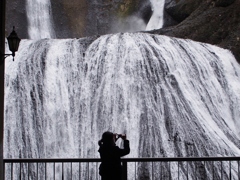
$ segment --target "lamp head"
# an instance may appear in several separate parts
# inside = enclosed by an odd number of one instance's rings
[[[17,35],[16,31],[15,33],[15,28],[13,25],[13,30],[9,36],[7,37],[9,48],[9,49],[12,53],[13,58],[15,56],[15,52],[18,51],[19,44],[21,40]]]

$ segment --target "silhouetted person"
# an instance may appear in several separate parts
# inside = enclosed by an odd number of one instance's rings
[[[101,175],[102,179],[103,180],[122,180],[122,167],[120,157],[124,156],[130,153],[129,141],[126,139],[126,135],[121,135],[115,134],[111,132],[104,132],[102,136],[102,138],[99,142],[100,147],[98,151],[99,151],[101,159],[101,163],[99,169],[99,174]],[[122,138],[124,142],[124,148],[122,149],[117,146],[116,146],[115,142],[116,142],[118,138]]]

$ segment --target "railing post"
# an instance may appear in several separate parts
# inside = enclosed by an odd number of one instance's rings
[[[122,165],[123,163],[122,170],[122,180],[127,180],[127,161],[123,161]]]

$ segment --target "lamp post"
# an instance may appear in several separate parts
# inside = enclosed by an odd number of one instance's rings
[[[10,55],[15,56],[15,52],[18,50],[18,46],[20,41],[19,37],[18,40],[16,37],[18,36],[13,32],[15,32],[13,28],[13,31],[8,38],[8,42],[10,51],[12,51],[12,54],[5,54],[5,20],[6,4],[6,0],[0,0],[0,180],[4,180],[4,164],[3,159],[4,153],[3,149],[4,145],[4,100],[4,86],[5,66],[5,58]],[[10,46],[11,43],[11,48]],[[12,37],[11,35],[12,33]]]

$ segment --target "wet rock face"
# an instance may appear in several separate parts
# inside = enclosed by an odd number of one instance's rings
[[[119,32],[144,31],[147,23],[152,15],[151,5],[149,0],[76,0],[69,1],[67,0],[51,0],[51,6],[53,21],[53,27],[56,34],[56,38],[76,38],[95,35],[99,35]],[[192,39],[193,40],[218,45],[224,48],[230,49],[234,54],[238,61],[240,62],[240,7],[240,0],[166,0],[164,19],[165,17],[164,28],[160,30],[152,31],[152,33],[163,34],[176,37]],[[15,26],[20,38],[29,38],[28,33],[28,23],[26,8],[27,0],[22,1],[8,0],[7,2],[6,25],[6,36],[11,32],[13,26]]]
[[[165,9],[166,11],[175,21],[180,22],[187,18],[193,11],[197,9],[199,5],[202,1],[203,0],[183,0],[179,1],[173,0],[167,0],[166,2]]]
[[[54,29],[58,38],[66,38],[69,36],[74,37],[79,37],[84,35],[84,32],[85,24],[87,24],[86,20],[87,14],[88,5],[87,1],[83,0],[75,0],[71,1],[61,0],[52,0],[51,2],[53,18],[54,25]]]
[[[6,3],[6,28],[5,26],[6,34],[6,38],[11,32],[14,25],[15,27],[19,37],[26,37],[28,36],[27,21],[26,10],[25,6],[25,2],[13,0],[7,0]]]
[[[235,0],[215,0],[212,2],[216,5],[215,6],[225,7],[232,4]]]
[[[192,0],[167,0],[166,3],[165,9],[168,15],[171,18],[175,20],[175,22],[166,24],[163,29],[152,31],[152,33],[162,34],[182,38],[191,39],[197,41],[213,44],[231,50],[235,56],[240,63],[240,15],[240,0],[210,0],[206,1]]]
[[[103,34],[121,32],[131,31],[138,30],[143,30],[145,27],[144,19],[146,15],[139,13],[139,9],[146,9],[147,6],[150,7],[150,5],[147,0],[142,1],[138,0],[103,0],[101,1],[91,2],[87,2],[88,6],[88,10],[87,10],[84,28],[85,33],[87,36],[97,34]]]
[[[202,0],[166,0],[165,6],[165,10],[172,18],[178,22],[180,22],[184,20],[189,16],[204,3],[203,2]],[[232,4],[235,0],[209,0],[205,2],[207,2],[216,7],[226,7]]]
[[[151,5],[149,0],[90,0],[92,1],[84,0],[50,0],[51,4],[51,8],[53,20],[53,27],[55,31],[57,38],[76,38],[88,36],[92,36],[98,34],[100,35],[110,33],[132,31],[137,31],[144,30],[147,23],[151,16]],[[24,38],[28,38],[28,24],[27,13],[26,8],[27,0],[22,1],[10,0],[7,3],[7,12],[6,29],[12,28],[12,24],[15,25],[20,37]]]

